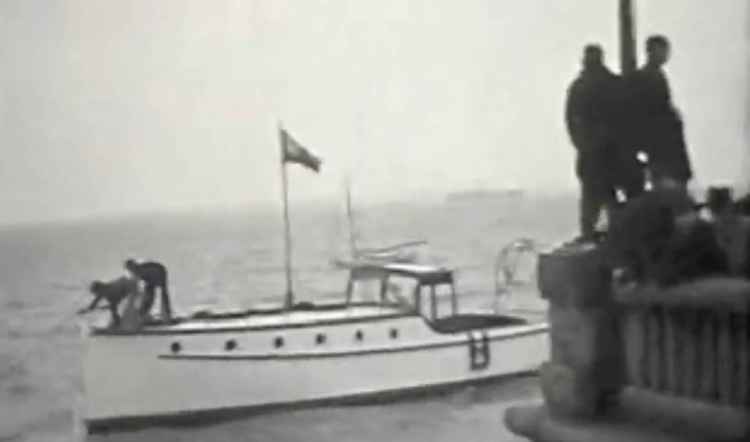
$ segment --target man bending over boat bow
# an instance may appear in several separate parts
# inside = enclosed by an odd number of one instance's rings
[[[94,297],[93,301],[85,308],[81,309],[76,313],[83,314],[92,311],[96,308],[100,301],[105,300],[108,304],[111,315],[111,320],[110,327],[115,328],[119,328],[122,324],[121,318],[118,309],[121,302],[127,298],[129,299],[126,310],[124,314],[127,319],[132,318],[133,306],[139,293],[137,280],[123,276],[111,281],[103,282],[98,280],[91,283],[89,290]],[[133,322],[129,320],[126,322]]]

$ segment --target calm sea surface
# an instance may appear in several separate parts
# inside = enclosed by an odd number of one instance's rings
[[[84,290],[91,280],[119,277],[123,260],[129,257],[156,259],[168,264],[173,302],[177,311],[188,312],[203,306],[215,309],[244,307],[261,302],[280,302],[284,283],[282,228],[279,212],[235,211],[148,215],[118,219],[0,228],[0,441],[75,441],[73,405],[81,393],[80,339],[75,311],[91,300]],[[513,440],[502,425],[502,411],[510,404],[539,397],[535,379],[514,379],[491,386],[465,389],[449,395],[383,405],[315,408],[270,414],[198,428],[159,428],[89,438],[93,440],[130,440],[309,441]],[[569,237],[575,228],[575,200],[550,198],[518,201],[442,203],[429,205],[391,204],[362,209],[357,216],[357,227],[363,247],[415,239],[427,239],[430,246],[419,250],[421,259],[458,268],[458,290],[465,295],[461,305],[493,306],[493,265],[498,249],[508,241],[524,235],[549,244]],[[346,226],[337,208],[293,207],[295,291],[299,300],[338,297],[343,291],[346,275],[329,264],[330,260],[345,253]],[[113,373],[113,382],[127,373]]]

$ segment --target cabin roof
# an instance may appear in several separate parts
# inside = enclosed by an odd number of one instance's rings
[[[351,279],[383,278],[389,275],[395,275],[413,278],[424,284],[430,284],[453,283],[453,274],[452,270],[441,267],[426,265],[406,263],[389,263],[385,264],[377,263],[361,263],[351,267]]]

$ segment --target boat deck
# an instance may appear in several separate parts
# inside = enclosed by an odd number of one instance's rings
[[[490,314],[462,314],[438,319],[430,322],[431,327],[436,331],[440,333],[455,333],[480,328],[488,328],[505,327],[515,325],[523,325],[528,323],[528,321],[519,317],[513,316]]]
[[[145,334],[214,332],[232,330],[256,330],[280,328],[291,328],[365,321],[372,321],[397,317],[416,315],[413,311],[405,307],[391,304],[337,305],[327,305],[323,304],[309,307],[289,310],[276,309],[268,311],[252,311],[212,314],[206,313],[176,319],[170,323],[157,322],[146,325],[143,329],[136,331],[115,330],[102,327],[96,327],[92,330],[97,334]]]
[[[169,323],[163,322],[153,322],[138,330],[120,330],[103,327],[92,327],[93,334],[103,335],[142,334],[201,333],[307,327],[362,322],[371,322],[409,316],[422,317],[413,310],[403,305],[370,303],[348,305],[337,303],[335,304],[312,304],[290,310],[276,309],[223,312],[219,313],[199,312],[191,316],[178,318]],[[508,309],[497,313],[486,311],[465,312],[458,315],[442,317],[436,320],[425,319],[430,328],[439,333],[454,333],[477,328],[495,328],[536,323],[545,321],[543,312],[534,312],[521,309]]]
[[[200,318],[187,319],[175,325],[169,326],[159,326],[174,329],[188,328],[237,327],[259,327],[280,325],[291,326],[306,324],[313,322],[334,322],[406,315],[410,312],[402,307],[387,305],[355,305],[345,308],[326,307],[301,310],[282,311],[272,314],[250,314],[245,317],[219,320],[213,319],[208,321]]]

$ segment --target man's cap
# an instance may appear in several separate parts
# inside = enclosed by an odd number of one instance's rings
[[[647,38],[646,43],[646,48],[649,49],[655,46],[661,46],[666,47],[670,46],[669,40],[664,35],[656,34],[657,35],[652,35]]]
[[[601,46],[600,45],[591,43],[592,44],[587,44],[584,48],[584,55],[587,57],[601,57],[603,54],[603,50]]]

